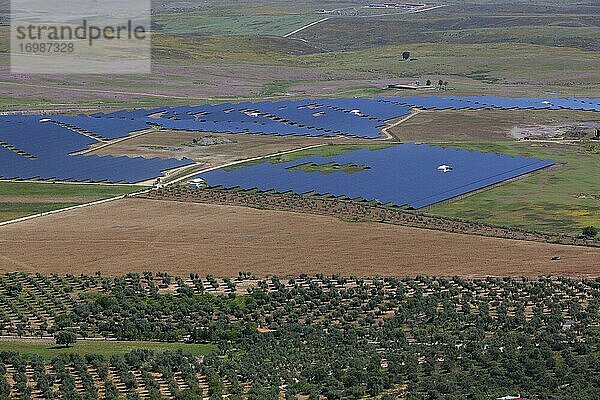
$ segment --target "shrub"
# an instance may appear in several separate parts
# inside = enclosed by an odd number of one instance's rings
[[[588,238],[595,238],[600,232],[600,230],[597,228],[593,226],[587,226],[589,227],[585,227],[582,232],[583,236],[587,237]]]

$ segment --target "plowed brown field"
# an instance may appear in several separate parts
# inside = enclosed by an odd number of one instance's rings
[[[375,223],[349,223],[330,217],[236,207],[135,199],[127,199],[111,203],[51,216],[0,228],[0,272],[17,271],[66,274],[92,274],[99,270],[104,274],[120,274],[132,271],[166,271],[173,275],[185,275],[194,272],[204,275],[231,276],[241,271],[249,271],[259,276],[272,275],[287,276],[308,273],[379,276],[412,276],[420,274],[445,276],[528,275],[600,276],[600,249],[567,246],[471,236]],[[553,256],[561,256],[561,261],[550,261]]]

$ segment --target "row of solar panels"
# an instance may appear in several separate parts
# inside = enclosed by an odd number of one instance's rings
[[[8,150],[0,148],[0,160],[9,162],[0,168],[0,178],[5,179],[34,180],[51,180],[83,182],[134,183],[154,179],[162,175],[162,171],[186,165],[190,163],[173,160],[150,159],[104,156],[70,156],[51,159],[28,159],[18,158],[6,153]]]
[[[154,124],[168,129],[229,133],[323,136],[344,135],[365,138],[378,138],[385,121],[407,115],[413,107],[436,110],[457,109],[523,109],[556,110],[563,109],[593,111],[600,111],[600,98],[509,98],[489,96],[454,97],[416,96],[412,97],[397,97],[301,100],[295,101],[225,103],[213,105],[166,107],[142,110],[123,110],[111,113],[97,113],[90,116],[52,116],[52,120],[85,130],[106,139],[114,139],[128,136],[132,132],[148,128],[148,124]]]
[[[384,120],[364,114],[355,109],[344,109],[334,102],[320,101],[269,102],[209,105],[194,107],[184,106],[167,109],[160,113],[160,118],[150,121],[167,128],[236,133],[276,134],[288,135],[327,136],[343,135],[374,138],[379,136],[379,128],[384,125]],[[410,111],[408,107],[398,107],[393,105],[387,108],[391,118],[406,114]],[[388,110],[392,108],[395,110],[393,114]]]
[[[420,108],[441,110],[450,109],[470,109],[474,110],[487,108],[492,109],[505,109],[558,110],[562,109],[584,111],[595,111],[600,112],[600,98],[558,98],[554,97],[548,98],[507,98],[488,96],[452,97],[422,96],[416,97],[403,97],[381,98],[377,99],[380,103],[403,105],[407,105]]]
[[[51,117],[51,120],[57,122],[69,125],[92,133],[104,139],[111,140],[126,137],[133,132],[147,129],[148,125],[144,119],[107,118],[97,117],[89,117],[84,115],[76,116],[69,116],[57,115]]]
[[[329,136],[344,135],[368,138],[375,138],[380,135],[379,128],[384,125],[385,120],[408,114],[410,107],[391,105],[383,105],[369,99],[324,99],[316,101],[297,101],[245,103],[157,108],[148,110],[120,111],[108,114],[98,113],[91,115],[92,122],[85,122],[85,116],[72,117],[54,116],[53,120],[79,127],[109,139],[126,136],[131,131],[147,128],[148,123],[159,125],[165,128],[183,130],[209,131],[214,132],[319,136]],[[109,121],[104,129],[94,126],[103,121]],[[118,126],[118,121],[124,121],[123,126]]]
[[[97,141],[89,137],[76,133],[71,130],[58,126],[50,122],[39,122],[46,120],[42,117],[36,116],[13,116],[9,117],[0,117],[0,140],[10,144],[18,148],[39,158],[43,158],[51,156],[60,156],[86,149]]]
[[[39,116],[11,116],[9,117],[0,117],[0,140],[7,145],[0,146],[0,178],[29,180],[33,179],[90,182],[135,183],[161,177],[163,171],[192,164],[191,160],[130,158],[128,157],[69,155],[87,148],[98,141],[50,122],[43,122],[46,118]]]
[[[301,194],[311,192],[371,200],[375,200],[385,204],[390,203],[400,206],[409,206],[416,209],[424,207],[550,166],[554,161],[543,161],[536,159],[450,149],[424,145],[406,144],[380,150],[359,150],[332,157],[314,156],[286,163],[272,164],[268,162],[243,168],[231,170],[220,169],[198,175],[211,186],[222,186],[226,188],[240,187],[245,189],[274,190],[280,192],[292,191]],[[369,167],[358,172],[348,173],[341,171],[326,174],[318,172],[307,172],[300,167],[308,162],[318,166],[333,163],[341,165],[353,164]],[[443,165],[452,166],[452,171],[444,174],[438,168]]]

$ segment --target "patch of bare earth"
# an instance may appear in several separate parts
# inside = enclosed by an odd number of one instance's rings
[[[17,271],[52,273],[92,274],[99,270],[104,274],[120,274],[132,271],[165,271],[177,276],[192,273],[232,276],[241,271],[250,271],[259,276],[274,275],[285,276],[316,273],[349,275],[412,276],[420,274],[448,276],[527,275],[597,276],[600,272],[600,249],[471,236],[375,223],[350,223],[331,217],[237,207],[136,199],[127,199],[107,204],[51,216],[0,228],[0,272]],[[550,261],[558,255],[561,261]]]
[[[515,137],[515,131],[528,131],[525,136],[538,139],[560,137],[564,137],[568,131],[580,131],[584,133],[587,126],[592,127],[600,120],[600,114],[596,112],[533,110],[448,110],[444,111],[425,111],[396,127],[389,129],[390,133],[402,141],[427,141],[431,142],[450,141],[480,141],[513,140],[520,137]]]
[[[158,157],[165,158],[173,157],[178,158],[186,157],[210,166],[221,165],[230,162],[272,154],[319,144],[334,143],[356,143],[357,139],[335,138],[287,137],[272,135],[224,134],[200,132],[162,130],[131,138],[102,148],[91,153],[99,155]],[[194,139],[199,140],[203,138],[219,138],[227,142],[205,146],[192,144]]]

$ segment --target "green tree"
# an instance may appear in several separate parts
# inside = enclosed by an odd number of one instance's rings
[[[55,336],[55,340],[57,345],[61,346],[68,347],[76,342],[76,336],[73,332],[69,331],[59,331]]]

